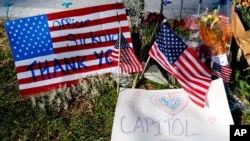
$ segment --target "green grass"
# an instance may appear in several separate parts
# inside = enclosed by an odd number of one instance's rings
[[[115,106],[117,96],[115,91],[111,91],[102,95],[97,98],[91,99],[84,99],[80,102],[76,102],[67,110],[60,110],[60,112],[46,111],[42,110],[39,108],[32,108],[32,104],[30,100],[17,101],[13,103],[9,103],[4,105],[1,105],[0,110],[0,138],[3,140],[33,140],[58,140],[62,141],[75,140],[94,141],[100,140],[105,141],[110,139]]]

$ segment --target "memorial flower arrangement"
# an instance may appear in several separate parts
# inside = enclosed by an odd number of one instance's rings
[[[250,0],[234,0],[234,3],[233,3],[235,6],[235,12],[237,12],[245,29],[246,30],[250,30]]]
[[[215,11],[204,13],[202,14],[198,21],[199,28],[201,40],[202,40],[203,44],[207,46],[210,50],[212,56],[214,56],[226,53],[227,49],[227,45],[230,41],[231,40],[230,25],[228,24],[229,19],[224,16],[224,17],[219,15],[217,10],[213,10]]]

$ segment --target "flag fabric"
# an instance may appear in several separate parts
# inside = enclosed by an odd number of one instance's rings
[[[167,71],[176,78],[181,85],[183,89],[187,92],[190,99],[196,104],[201,107],[205,106],[206,99],[206,95],[210,86],[211,82],[211,72],[201,61],[191,48],[190,48],[176,35],[174,33],[165,23],[163,23],[154,43],[151,48],[149,52],[149,56],[155,60]]]
[[[110,59],[114,61],[119,61],[119,50],[120,52],[120,65],[121,73],[132,73],[139,72],[143,71],[143,66],[142,64],[137,57],[134,52],[133,48],[131,48],[126,39],[123,35],[124,34],[119,34],[120,36],[120,51],[119,48],[119,37],[117,40],[115,44],[114,49],[111,54]]]
[[[218,77],[223,79],[224,83],[228,83],[230,82],[230,78],[232,71],[232,69],[227,66],[223,66],[215,62],[213,64],[212,70],[212,74]]]
[[[71,86],[73,84],[77,84],[79,78],[113,71],[110,69],[117,68],[116,64],[108,60],[118,36],[120,27],[123,34],[132,48],[132,43],[129,26],[125,9],[121,3],[113,3],[115,4],[110,4],[81,8],[35,16],[6,21],[4,24],[6,29],[12,53],[15,63],[19,87],[21,95],[27,96],[56,89],[63,85]]]

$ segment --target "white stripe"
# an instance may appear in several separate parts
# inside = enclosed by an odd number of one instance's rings
[[[59,41],[61,42],[57,42],[53,43],[53,47],[56,48],[54,49],[67,46],[67,44],[70,46],[74,47],[76,45],[75,41]],[[130,32],[124,32],[125,39],[126,38],[131,38]],[[90,44],[92,43],[92,39],[90,38],[86,38],[85,40],[86,44]],[[81,43],[79,39],[76,40],[76,41],[79,48],[81,47]],[[118,36],[117,35],[111,35],[114,36],[114,40],[112,41],[116,41],[118,38]],[[105,43],[105,37],[103,36],[101,36],[101,41],[104,41]],[[128,44],[132,46],[132,43],[130,43]],[[84,46],[88,46],[87,45],[83,45],[83,47],[84,49]],[[77,34],[76,37],[77,38],[78,38]]]
[[[115,47],[111,46],[107,46],[106,48],[103,47],[91,49],[82,50],[78,51],[66,52],[58,54],[54,54],[45,56],[37,57],[21,61],[16,61],[15,63],[16,67],[18,67],[28,65],[34,62],[34,61],[38,61],[43,62],[46,60],[51,61],[49,60],[54,60],[55,58],[59,60],[61,59],[73,57],[77,56],[81,56],[92,55],[95,53],[93,52],[99,52],[104,51],[104,52],[109,49],[113,49]]]
[[[31,71],[24,71],[26,72],[17,73],[18,80],[19,79],[20,79],[32,77]],[[97,65],[99,61],[99,58],[98,60],[93,60],[84,62],[82,63],[88,67],[93,65]],[[41,75],[40,70],[41,69],[38,69],[34,70],[35,75]],[[52,66],[48,68],[50,73],[54,73],[54,66]],[[61,66],[66,72],[66,65],[61,65]],[[74,64],[76,65],[76,69],[78,69],[78,65],[75,59],[76,64],[75,62]],[[105,58],[102,58],[102,62],[106,61],[105,60]],[[85,68],[80,67],[83,69]],[[71,69],[72,68],[68,69],[71,70]]]

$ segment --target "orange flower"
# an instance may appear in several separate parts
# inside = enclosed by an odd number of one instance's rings
[[[241,3],[243,7],[248,8],[250,6],[249,2],[245,1],[247,2],[243,2]]]

